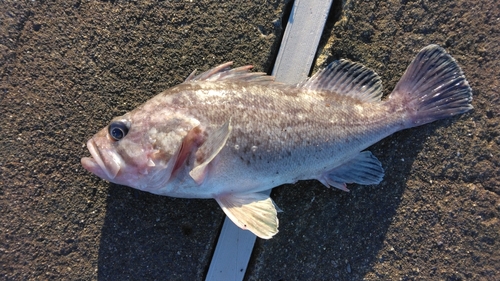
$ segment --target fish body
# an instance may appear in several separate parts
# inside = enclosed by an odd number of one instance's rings
[[[316,179],[325,185],[347,190],[346,183],[377,184],[382,180],[384,172],[380,162],[368,151],[362,151],[369,146],[399,130],[414,127],[471,110],[472,93],[465,77],[453,58],[437,45],[430,45],[422,50],[410,65],[390,96],[382,101],[382,85],[378,75],[362,65],[344,60],[336,61],[298,85],[286,85],[274,82],[273,77],[260,73],[247,72],[251,66],[230,69],[231,63],[226,63],[197,76],[193,73],[182,83],[159,94],[134,110],[116,118],[86,143],[92,157],[82,158],[82,165],[89,171],[106,180],[156,194],[184,198],[215,198],[231,220],[240,227],[251,231],[261,238],[269,239],[279,231],[275,205],[268,196],[258,192],[283,184],[294,183],[299,180]]]

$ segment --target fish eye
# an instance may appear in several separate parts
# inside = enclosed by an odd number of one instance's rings
[[[122,139],[122,138],[126,136],[129,130],[128,125],[121,121],[114,121],[109,125],[108,130],[109,134],[114,140],[118,141]]]

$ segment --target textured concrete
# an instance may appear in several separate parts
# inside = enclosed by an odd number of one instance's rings
[[[189,1],[129,2],[60,1],[56,3],[41,1],[3,1],[0,7],[0,111],[4,121],[0,128],[0,277],[7,280],[203,280],[223,218],[222,212],[214,201],[178,199],[156,196],[105,182],[83,170],[79,159],[89,154],[84,146],[87,139],[113,117],[132,109],[157,93],[180,82],[195,68],[202,70],[231,59],[238,65],[252,63],[258,71],[271,71],[282,32],[280,19],[285,9],[282,2]],[[317,64],[340,58],[347,58],[364,64],[380,74],[388,94],[418,50],[431,43],[441,44],[454,56],[462,67],[474,91],[474,111],[459,117],[397,133],[370,148],[386,168],[385,180],[378,186],[350,186],[350,194],[325,188],[313,180],[276,188],[272,195],[284,212],[280,214],[280,233],[270,241],[259,240],[245,279],[252,280],[395,280],[430,279],[457,280],[498,279],[500,270],[500,160],[499,156],[500,50],[500,6],[493,1],[350,1],[338,2],[336,11],[331,13]]]

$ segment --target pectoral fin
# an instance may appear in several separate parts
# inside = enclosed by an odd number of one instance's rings
[[[271,198],[267,195],[259,193],[250,193],[252,194],[232,195],[228,195],[223,197],[215,198],[227,216],[239,227],[250,231],[262,239],[269,239],[278,233],[278,223],[277,212],[274,203]]]
[[[202,129],[198,126],[190,130],[183,140],[181,144],[178,149],[172,157],[170,161],[168,171],[171,171],[171,177],[173,177],[181,170],[182,170],[193,151],[198,147],[202,140]]]
[[[198,149],[196,153],[196,161],[194,167],[189,174],[198,184],[202,183],[208,171],[208,165],[217,155],[222,149],[225,145],[228,138],[231,132],[232,128],[230,123],[231,119],[229,119],[223,126],[211,133],[207,139]]]

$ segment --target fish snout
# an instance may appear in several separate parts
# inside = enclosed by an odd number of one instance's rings
[[[81,159],[81,163],[84,168],[90,172],[98,176],[111,182],[115,182],[115,179],[122,167],[123,161],[119,155],[110,148],[103,146],[99,146],[94,139],[90,139],[87,143],[87,147],[92,157],[84,157]]]

